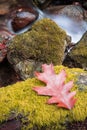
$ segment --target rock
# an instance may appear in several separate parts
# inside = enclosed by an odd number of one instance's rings
[[[17,0],[7,0],[9,1],[5,0],[0,0],[0,15],[5,15],[9,13],[10,11],[11,6],[17,4]]]
[[[8,13],[9,11],[9,4],[7,3],[3,3],[5,4],[0,4],[0,15],[4,15]]]
[[[79,44],[76,44],[75,48],[74,46],[71,52],[70,51],[69,55],[71,58],[72,59],[77,63],[78,63],[85,69],[87,69],[87,32],[83,35],[82,39],[77,43]]]
[[[15,83],[17,84],[7,86],[7,87],[0,88],[0,129],[2,130],[3,126],[5,126],[5,123],[8,124],[8,128],[10,128],[9,123],[11,124],[11,119],[15,119],[15,121],[18,125],[19,126],[14,129],[15,130],[19,127],[19,129],[32,130],[56,130],[70,130],[69,127],[69,123],[71,124],[75,121],[77,125],[79,122],[83,124],[83,123],[87,117],[87,82],[86,80],[87,76],[87,72],[82,69],[75,68],[71,69],[63,66],[57,66],[55,67],[55,71],[57,74],[63,69],[66,71],[67,75],[66,83],[72,80],[74,81],[74,85],[72,89],[72,91],[76,90],[76,97],[77,101],[73,109],[72,110],[68,110],[61,108],[59,108],[55,105],[49,105],[45,102],[51,97],[45,96],[39,96],[31,89],[35,86],[46,86],[41,82],[39,81],[35,78],[26,80],[26,81]],[[77,126],[76,124],[75,130],[79,128],[80,130],[84,127]],[[85,122],[84,130],[86,130],[85,128],[87,126]],[[14,126],[13,123],[12,126]],[[67,127],[68,124],[68,129]],[[17,119],[17,123],[16,121]]]
[[[10,84],[12,84],[16,83],[16,82],[21,80],[19,76],[18,76],[14,70],[8,62],[6,58],[3,60],[4,61],[0,63],[0,87],[3,87],[4,85],[4,87]],[[1,52],[0,51],[0,53],[1,53]]]
[[[47,7],[48,5],[49,7],[49,4],[53,1],[51,0],[33,0],[33,1],[39,8],[43,9]]]
[[[18,64],[14,65],[14,68],[18,74],[19,74],[22,79],[26,79],[30,77],[34,77],[34,72],[37,71],[41,71],[41,68],[42,62],[37,62],[33,60],[23,60],[25,61],[20,61]]]
[[[77,5],[68,5],[66,6],[58,12],[58,14],[63,15],[65,15],[75,20],[76,21],[77,20],[78,21],[82,20],[81,21],[84,19],[83,12],[84,9],[81,7]]]
[[[87,11],[87,2],[86,0],[83,4],[83,6]]]
[[[55,24],[56,23],[49,19],[43,19],[39,21],[38,21],[32,26],[32,30],[20,35],[14,37],[8,49],[8,52],[7,56],[8,60],[14,67],[17,72],[20,73],[20,75],[24,80],[23,76],[25,79],[27,74],[27,78],[31,76],[30,71],[31,70],[35,70],[33,67],[38,63],[38,64],[45,63],[51,63],[51,62],[55,64],[55,65],[62,64],[65,54],[64,56],[65,49],[67,45],[66,41],[67,37],[67,36],[64,30],[63,30]],[[31,69],[30,68],[31,64],[32,65]],[[23,73],[23,75],[22,77],[21,73]],[[20,69],[21,67],[21,71]],[[29,67],[29,71],[28,69]],[[33,62],[30,62],[31,61]]]
[[[32,25],[38,17],[38,12],[34,9],[32,8],[34,7],[26,7],[28,6],[24,7],[20,6],[22,7],[18,7],[13,10],[11,10],[8,16],[7,24],[11,31],[12,30],[14,32],[16,32],[20,30],[25,28],[27,26]],[[28,29],[27,30],[30,28],[28,27],[27,27]]]

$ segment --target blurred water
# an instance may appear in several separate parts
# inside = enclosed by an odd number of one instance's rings
[[[72,19],[67,16],[62,15],[60,16],[56,15],[58,16],[51,16],[50,18],[56,22],[61,28],[65,30],[67,34],[71,36],[72,40],[73,43],[77,43],[81,38],[83,35],[87,30],[87,22],[83,20],[84,21],[76,21]]]

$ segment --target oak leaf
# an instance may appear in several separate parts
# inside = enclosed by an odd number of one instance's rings
[[[46,85],[45,87],[39,87],[37,86],[32,89],[38,93],[38,95],[47,95],[52,97],[46,102],[49,104],[51,104],[56,103],[58,107],[63,107],[69,109],[73,108],[74,104],[75,104],[76,100],[74,97],[76,93],[75,91],[71,92],[70,91],[70,90],[73,86],[73,81],[71,81],[65,84],[66,74],[65,70],[62,70],[59,74],[55,74],[54,69],[52,64],[48,65],[47,64],[43,64],[42,67],[43,71],[42,73],[36,72],[35,73],[35,74],[37,78],[47,84]]]

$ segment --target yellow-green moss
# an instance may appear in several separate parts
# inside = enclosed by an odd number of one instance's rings
[[[87,92],[85,91],[78,91],[78,88],[76,82],[78,78],[76,77],[82,73],[87,73],[80,69],[71,69],[61,66],[56,66],[55,69],[56,73],[57,73],[61,72],[59,71],[64,68],[67,74],[67,78],[66,82],[71,81],[69,80],[74,80],[74,86],[72,90],[76,90],[77,92],[76,96],[77,100],[77,101],[73,109],[72,110],[68,110],[61,108],[59,108],[55,105],[50,105],[46,104],[46,102],[49,97],[47,96],[38,96],[37,93],[32,90],[32,87],[37,86],[43,86],[44,84],[36,79],[35,78],[26,80],[26,81],[15,83],[17,84],[7,86],[7,87],[0,88],[0,122],[6,121],[14,112],[16,114],[16,116],[21,113],[22,115],[26,117],[29,122],[29,125],[26,127],[22,127],[22,129],[31,130],[32,127],[37,126],[38,130],[42,128],[43,126],[45,129],[46,130],[64,130],[66,129],[64,125],[67,121],[84,121],[87,116],[87,100],[86,102],[87,96]],[[26,121],[24,117],[21,122],[25,122]]]
[[[50,63],[51,62],[55,64],[56,65],[62,64],[62,62],[64,58],[65,44],[65,40],[67,36],[64,30],[63,30],[59,27],[58,26],[55,22],[49,19],[45,18],[41,20],[36,22],[32,27],[33,28],[29,31],[20,35],[17,35],[12,41],[11,45],[9,46],[8,57],[10,62],[13,63],[28,59],[32,59],[38,61],[46,63]]]

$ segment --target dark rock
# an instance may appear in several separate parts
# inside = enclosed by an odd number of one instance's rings
[[[19,76],[14,70],[8,62],[6,58],[1,62],[3,63],[0,63],[0,88],[4,86],[4,87],[10,84],[13,84],[17,82],[17,81],[21,81],[20,77]]]
[[[3,124],[0,126],[0,130],[20,130],[21,128],[21,124],[19,120],[13,119],[15,120],[8,121]]]
[[[34,21],[38,18],[38,12],[33,9],[34,8],[28,7],[17,7],[19,8],[15,8],[13,11],[12,9],[10,14],[9,12],[7,23],[8,27],[10,27],[10,30],[13,30],[13,32],[16,32],[24,28],[29,25],[30,25],[31,28],[31,24],[35,22]]]

